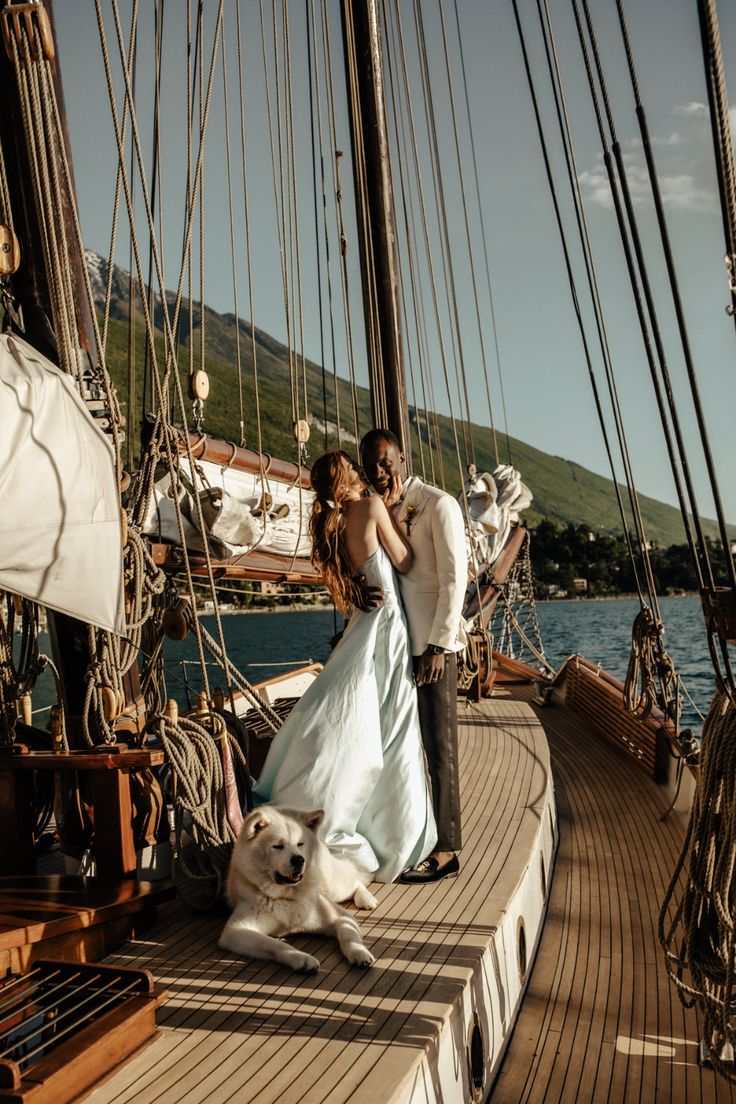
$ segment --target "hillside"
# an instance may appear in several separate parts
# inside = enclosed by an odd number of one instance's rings
[[[518,439],[498,433],[501,462],[512,461],[535,496],[525,521],[533,527],[545,516],[561,524],[584,524],[595,532],[620,533],[621,523],[612,481],[562,457],[551,456]],[[241,437],[237,373],[235,319],[232,314],[221,315],[205,306],[206,367],[212,385],[206,406],[204,428],[207,433],[236,441]],[[256,328],[255,341],[263,450],[285,458],[295,457],[295,447],[291,431],[291,392],[288,350],[282,343]],[[308,454],[313,458],[327,447],[336,447],[337,404],[343,429],[342,445],[349,451],[356,447],[352,389],[346,378],[334,380],[330,372],[324,381],[328,432],[325,436],[323,376],[320,366],[308,361],[305,370],[308,407],[313,425]],[[117,268],[113,275],[113,296],[107,362],[123,406],[127,409],[128,381],[128,275]],[[241,320],[239,324],[245,439],[249,447],[258,448],[255,392],[253,378],[253,337],[249,323]],[[649,539],[665,546],[685,540],[678,509],[642,495],[640,501]],[[454,492],[459,489],[460,479],[450,418],[440,415],[437,419],[446,487]],[[144,340],[143,316],[138,304],[136,318],[136,413],[127,419],[136,445],[143,390]],[[471,430],[478,470],[493,470],[495,463],[489,428],[473,424]],[[104,259],[88,253],[97,305],[102,306],[107,265]],[[371,427],[370,402],[367,388],[355,388],[359,435]],[[186,301],[181,311],[179,363],[184,377],[188,366],[189,305]],[[198,303],[192,304],[193,365],[198,366],[200,312]],[[415,471],[422,472],[419,451],[415,441],[413,459]],[[156,301],[154,313],[158,330],[161,325],[161,303]],[[706,534],[717,537],[715,522],[704,523]],[[298,364],[299,388],[303,388],[301,368]],[[430,479],[428,453],[425,446],[425,461]],[[419,419],[424,432],[425,418],[420,410]]]

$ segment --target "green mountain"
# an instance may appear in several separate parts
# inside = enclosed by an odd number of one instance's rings
[[[304,394],[311,433],[308,451],[312,459],[328,448],[337,447],[336,424],[342,425],[341,447],[356,453],[356,441],[371,425],[369,390],[351,386],[348,381],[294,355],[290,366],[287,346],[241,319],[236,332],[235,316],[204,309],[206,369],[210,379],[210,394],[205,406],[204,432],[238,442],[240,438],[241,402],[245,444],[258,449],[260,429],[263,450],[284,459],[297,458],[292,429],[292,381],[299,394],[299,416],[305,417]],[[545,516],[561,524],[583,524],[596,533],[619,533],[622,527],[612,481],[566,459],[549,455],[522,441],[499,433],[497,437],[501,463],[511,461],[535,496],[524,518],[532,527]],[[144,393],[145,333],[140,302],[136,307],[135,329],[136,341],[132,359],[129,348],[129,317],[128,274],[115,268],[106,362],[126,413],[134,456],[138,448],[138,432]],[[425,412],[417,412],[423,444],[424,469],[416,432],[413,447],[414,470],[456,493],[465,474],[465,457],[474,455],[478,471],[491,471],[497,466],[489,428],[474,424],[458,432],[463,467],[459,468],[452,422],[447,416],[430,414],[433,449],[428,448]],[[642,495],[639,499],[648,538],[661,546],[684,542],[684,533],[678,509]],[[199,367],[201,308],[184,300],[178,329],[180,374],[185,395],[187,370]],[[104,258],[88,254],[97,307],[102,306],[107,269]],[[162,310],[158,299],[154,305],[159,366],[163,371]],[[131,359],[135,367],[135,394],[130,404],[129,385]],[[716,523],[710,520],[703,523],[706,534],[717,538]],[[145,384],[146,407],[151,409],[151,379]],[[238,380],[236,335],[240,346],[240,386]],[[258,383],[258,402],[254,382],[254,348]],[[191,425],[191,408],[187,401],[187,417]],[[417,414],[412,410],[412,421],[416,429]],[[173,421],[181,420],[174,407]]]

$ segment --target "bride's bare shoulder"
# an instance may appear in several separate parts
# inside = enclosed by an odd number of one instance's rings
[[[367,517],[376,517],[385,512],[386,508],[381,498],[377,495],[369,495],[365,497],[352,502],[350,508],[350,514],[354,516]]]

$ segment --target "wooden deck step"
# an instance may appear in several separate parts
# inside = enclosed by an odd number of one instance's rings
[[[560,842],[547,919],[530,983],[508,1052],[490,1098],[493,1104],[595,1104],[599,1103],[695,1104],[736,1100],[736,1089],[697,1064],[699,1036],[697,1012],[683,1008],[666,974],[656,936],[658,911],[682,841],[683,827],[675,816],[660,820],[667,806],[658,787],[633,763],[626,751],[595,735],[580,710],[558,705],[534,710],[545,727],[551,752],[558,805]],[[516,689],[516,697],[532,696],[529,691]]]
[[[170,994],[159,1020],[163,1028],[156,1042],[91,1095],[91,1104],[182,1104],[236,1102],[327,1104],[473,1098],[467,1048],[474,1024],[481,1042],[477,1097],[488,1089],[521,988],[516,943],[523,918],[529,957],[536,939],[534,909],[541,920],[553,846],[550,770],[544,733],[526,702],[496,701],[460,707],[464,845],[460,877],[431,886],[379,886],[379,909],[358,915],[365,938],[378,961],[368,973],[347,968],[334,941],[294,937],[290,940],[321,959],[321,972],[312,978],[294,974],[273,963],[249,963],[219,951],[216,943],[225,916],[192,916],[179,904],[168,906],[163,923],[141,943],[130,943],[107,962],[149,968]]]
[[[162,883],[138,882],[132,879],[110,880],[92,877],[52,875],[46,876],[18,876],[0,877],[0,978],[8,971],[23,973],[39,958],[53,957],[67,961],[81,962],[98,960],[125,941],[132,932],[140,932],[155,923],[157,904],[173,897],[173,887]]]

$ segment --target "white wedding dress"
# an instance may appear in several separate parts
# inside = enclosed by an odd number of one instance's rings
[[[369,586],[382,586],[385,595],[379,608],[366,613],[354,611],[342,638],[318,677],[299,702],[275,737],[254,792],[255,804],[266,802],[303,809],[323,808],[326,814],[322,834],[329,848],[347,855],[379,881],[391,882],[407,867],[416,865],[432,851],[437,838],[419,725],[407,626],[394,571],[386,552],[380,546],[360,568]]]

